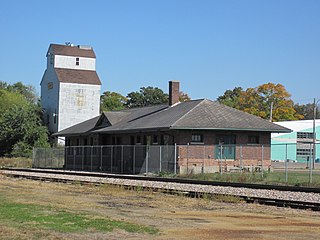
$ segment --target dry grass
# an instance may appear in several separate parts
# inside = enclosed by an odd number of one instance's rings
[[[9,167],[29,168],[33,167],[32,166],[32,159],[28,158],[7,158],[3,157],[1,158],[0,159],[0,168]]]
[[[97,186],[93,185],[67,184],[40,182],[2,177],[0,181],[0,195],[5,196],[15,202],[23,204],[34,204],[45,207],[86,214],[101,217],[107,217],[111,219],[152,227],[159,229],[159,233],[155,235],[144,233],[132,233],[121,230],[115,230],[110,233],[103,233],[94,230],[82,233],[63,233],[55,231],[50,231],[40,228],[36,231],[22,230],[0,223],[0,239],[7,239],[236,239],[317,239],[320,226],[320,213],[315,212],[242,203],[229,203],[213,201],[206,199],[193,199],[181,196],[167,195],[159,192],[128,190],[116,186],[104,185]]]

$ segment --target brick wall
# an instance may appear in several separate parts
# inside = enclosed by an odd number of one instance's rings
[[[220,171],[220,167],[222,167],[224,171],[230,171],[230,169],[237,167],[242,167],[248,169],[250,171],[256,167],[260,169],[262,167],[266,170],[271,166],[270,151],[270,145],[238,145],[234,146],[235,150],[235,159],[227,159],[225,158],[220,160],[219,156],[217,155],[217,151],[219,151],[219,145],[204,145],[200,146],[194,145],[179,145],[177,148],[177,153],[178,157],[177,161],[180,169],[180,173],[203,173],[216,172]]]

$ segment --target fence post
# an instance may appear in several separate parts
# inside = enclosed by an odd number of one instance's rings
[[[132,146],[134,147],[133,150],[133,174],[135,174],[135,166],[136,152],[136,145]]]
[[[85,156],[85,153],[84,153],[84,147],[82,146],[82,151],[81,152],[82,152],[82,158],[81,158],[82,163],[81,163],[81,169],[84,170],[84,156]],[[81,148],[79,147],[79,148]],[[81,150],[79,149],[79,150]]]
[[[121,145],[121,165],[120,168],[122,174],[123,172],[123,151],[124,153],[123,149],[123,145]]]
[[[309,160],[310,158],[309,165],[309,184],[313,183],[312,182],[312,167],[313,169],[312,162],[313,156],[311,156],[311,152],[312,148],[311,147],[311,143],[309,149],[311,150],[309,151],[310,155]]]
[[[90,156],[91,154],[90,158],[90,162],[91,172],[93,169],[93,146],[91,146],[91,151],[90,151],[91,153]]]
[[[243,171],[243,152],[242,145],[240,145],[240,162],[241,174]]]
[[[206,148],[204,144],[203,149],[203,156],[202,167],[201,171],[203,175],[204,172],[204,168],[205,156]]]
[[[50,151],[50,161],[49,168],[52,168],[53,162],[53,151],[52,150],[54,149],[50,148],[49,153]]]
[[[35,163],[34,165],[35,161],[35,149],[33,146],[33,150],[31,151],[33,151],[32,160],[32,167],[34,167]]]
[[[110,157],[111,155],[110,162],[110,170],[112,174],[113,170],[113,144],[111,147],[111,152]]]
[[[149,147],[150,146],[146,145],[146,166],[145,171],[147,175],[148,173],[148,168],[149,154]]]
[[[174,174],[177,174],[177,145],[175,142],[174,147]]]
[[[46,152],[46,148],[44,149],[45,161],[44,168],[46,168],[47,164],[47,159]]]
[[[100,146],[100,170],[101,172],[103,168],[102,164],[103,166],[102,161],[102,152],[103,154],[102,148],[104,147]]]
[[[264,145],[262,145],[262,149],[261,162],[261,178],[263,179],[264,176],[263,171],[264,170],[263,167],[264,153]]]
[[[75,154],[76,148],[77,147],[73,147],[73,154],[74,158],[73,156],[74,163],[73,166],[74,164],[73,169],[74,171],[75,169],[75,160],[76,152]]]
[[[189,160],[189,143],[187,143],[187,175],[189,172],[189,166],[188,168]]]
[[[220,175],[222,178],[222,145],[220,145]]]
[[[287,143],[286,146],[286,151],[285,166],[285,181],[287,184],[288,180],[288,157],[287,152],[288,154],[288,147],[287,149],[288,145]]]
[[[162,147],[160,144],[159,151],[159,157],[160,161],[159,162],[159,172],[163,171],[162,170],[162,156],[161,147]]]

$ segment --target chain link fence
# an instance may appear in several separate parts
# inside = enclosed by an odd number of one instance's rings
[[[121,173],[136,174],[165,172],[172,173],[176,172],[175,146],[144,146],[140,145],[134,146],[119,145],[115,146],[74,146],[62,148],[35,148],[33,156],[33,168],[59,168],[71,170],[96,171],[100,171],[114,173]]]
[[[60,147],[58,148],[34,148],[33,150],[33,154],[32,167],[35,168],[48,168],[59,169],[64,168],[65,162],[65,148]]]
[[[267,172],[277,172],[283,174],[281,177],[282,181],[288,182],[289,177],[301,174],[308,176],[309,182],[312,182],[314,175],[320,175],[320,156],[320,148],[319,144],[309,144],[305,145],[291,144],[255,145],[153,145],[149,146],[141,145],[87,146],[73,146],[61,148],[35,148],[33,158],[33,167],[38,168],[57,168],[70,170],[91,171],[99,171],[113,173],[140,174],[151,173],[194,174],[217,173],[259,173],[262,177]],[[313,160],[313,152],[317,156]]]

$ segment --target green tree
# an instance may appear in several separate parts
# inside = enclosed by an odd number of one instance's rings
[[[101,111],[108,111],[121,110],[126,108],[126,106],[127,98],[118,93],[114,92],[113,92],[108,91],[104,92],[100,99],[100,107]]]
[[[42,125],[41,120],[38,114],[39,110],[37,105],[27,104],[29,105],[21,106],[14,105],[1,114],[0,121],[0,156],[6,155],[11,156],[15,156],[32,157],[32,147],[45,147],[49,146],[48,141],[48,132],[46,127]]]
[[[28,103],[24,96],[17,92],[11,92],[5,89],[0,89],[0,117],[1,119],[1,114],[13,106],[26,106]]]
[[[41,147],[48,146],[48,132],[46,127],[42,125],[42,111],[33,87],[24,85],[20,82],[11,85],[4,82],[0,82],[0,156],[24,156],[31,157],[33,147]]]
[[[303,116],[303,119],[308,120],[312,120],[314,117],[314,105],[313,103],[310,103],[306,104],[295,104],[294,107],[295,111],[296,109],[297,114],[299,114]],[[320,110],[319,106],[317,106],[316,115],[316,119],[319,119],[320,117]]]
[[[127,95],[127,99],[126,105],[128,108],[143,107],[148,106],[168,103],[168,94],[166,94],[160,89],[156,87],[155,88],[150,86],[146,87],[141,87],[139,92],[132,92]]]
[[[230,107],[236,108],[236,107],[238,104],[239,98],[243,90],[241,87],[236,87],[232,90],[226,90],[224,94],[224,95],[218,97],[217,100],[220,103],[226,105]]]
[[[13,93],[17,93],[23,96],[28,102],[35,103],[38,101],[38,97],[37,95],[34,87],[30,85],[25,85],[21,82],[18,82],[11,85],[1,81],[0,84],[0,89],[3,89],[8,91],[9,92]]]

